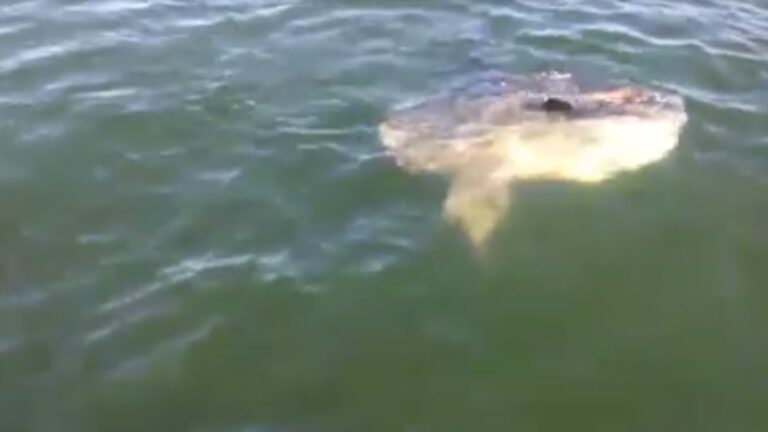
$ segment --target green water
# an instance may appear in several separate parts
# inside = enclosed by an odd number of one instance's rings
[[[768,4],[760,0],[553,1],[428,0],[408,2],[265,0],[4,0],[0,10],[0,431],[406,431],[663,431],[768,431]],[[592,79],[655,85],[684,95],[690,119],[675,153],[663,162],[595,186],[556,183],[521,185],[486,260],[478,263],[459,233],[440,219],[446,179],[406,174],[383,153],[374,129],[387,107],[437,89],[450,79],[477,71],[483,65],[519,73],[553,68],[578,72]]]

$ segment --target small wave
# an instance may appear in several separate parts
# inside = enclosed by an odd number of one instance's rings
[[[159,291],[164,290],[191,279],[202,273],[212,270],[230,267],[241,267],[253,262],[254,256],[249,254],[241,255],[218,257],[212,254],[207,254],[203,256],[185,259],[178,263],[157,271],[157,280],[133,290],[126,294],[108,301],[100,306],[97,311],[100,314],[105,314],[143,300]]]
[[[150,351],[122,360],[108,372],[107,377],[113,379],[119,379],[137,375],[142,372],[154,363],[170,357],[178,356],[184,353],[190,346],[203,339],[207,336],[221,323],[220,319],[213,317],[193,328],[185,330],[174,336],[170,336],[166,338],[161,342],[149,348]]]

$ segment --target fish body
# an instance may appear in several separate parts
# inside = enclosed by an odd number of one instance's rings
[[[451,89],[429,98],[390,110],[379,126],[379,136],[384,146],[402,168],[411,172],[436,172],[449,176],[451,183],[444,207],[444,217],[460,227],[476,249],[483,250],[495,228],[510,206],[512,184],[527,180],[559,180],[589,183],[601,182],[625,172],[635,170],[662,159],[676,147],[681,129],[687,120],[683,99],[679,96],[658,90],[633,86],[611,87],[583,90],[570,74],[546,72],[527,76],[496,76],[492,81]]]

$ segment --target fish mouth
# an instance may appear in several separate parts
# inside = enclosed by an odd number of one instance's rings
[[[404,144],[413,139],[413,132],[407,128],[401,126],[384,120],[378,127],[379,137],[386,148],[390,150],[396,150],[404,146]]]

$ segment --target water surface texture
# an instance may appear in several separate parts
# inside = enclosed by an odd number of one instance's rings
[[[107,0],[3,0],[0,15],[0,431],[440,431],[765,431],[768,424],[768,90],[768,4],[760,0],[509,1]],[[382,150],[375,129],[387,107],[434,92],[449,81],[490,69],[522,73],[548,69],[570,70],[594,80],[654,86],[683,95],[690,119],[671,158],[599,185],[546,183],[521,186],[484,262],[477,262],[458,231],[445,224],[439,213],[447,187],[446,179],[404,173]]]

